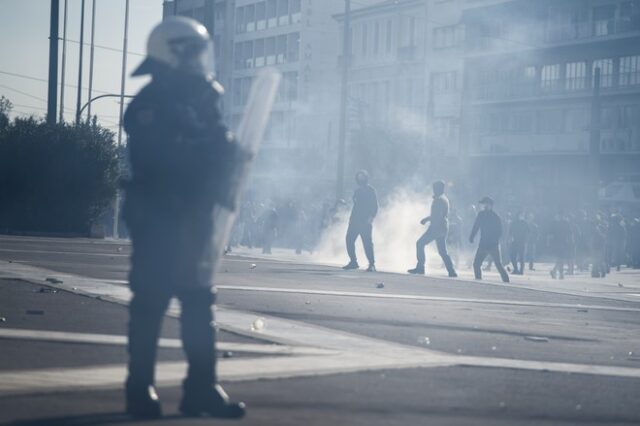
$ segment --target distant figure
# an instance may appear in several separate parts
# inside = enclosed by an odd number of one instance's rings
[[[262,225],[262,254],[272,254],[272,247],[278,233],[278,226],[279,216],[276,209],[273,207],[269,207],[264,213],[261,219]]]
[[[609,267],[615,267],[619,271],[624,260],[624,256],[626,243],[626,230],[623,218],[618,214],[614,214],[610,217],[607,235],[607,244],[606,242],[608,256],[607,260]]]
[[[640,218],[636,218],[632,221],[628,231],[629,239],[629,249],[631,261],[631,265],[633,269],[640,269]]]
[[[430,224],[425,233],[420,237],[416,243],[417,264],[415,268],[407,271],[411,274],[425,274],[425,246],[436,240],[438,252],[447,270],[449,277],[457,277],[452,261],[447,251],[446,241],[449,227],[448,218],[450,208],[448,198],[444,195],[445,189],[445,183],[442,181],[437,181],[433,183],[433,199],[431,207],[431,215],[421,220],[420,224],[425,225],[428,221]]]
[[[529,236],[527,240],[526,249],[526,258],[528,263],[528,267],[529,271],[535,271],[535,264],[537,253],[537,247],[539,239],[539,227],[535,221],[535,217],[531,212],[528,216],[527,224],[529,229]]]
[[[345,270],[359,269],[356,255],[355,242],[359,235],[361,238],[369,265],[367,269],[368,272],[376,272],[374,250],[372,238],[372,223],[378,212],[378,204],[377,195],[375,189],[368,184],[369,178],[367,171],[362,170],[357,173],[355,178],[358,186],[353,195],[353,207],[346,236],[346,242],[347,252],[350,259],[349,263],[342,268]]]
[[[554,278],[564,279],[564,266],[567,265],[571,258],[572,248],[574,246],[573,237],[573,231],[571,225],[565,216],[561,213],[558,213],[551,227],[551,247],[556,259],[555,266],[550,272],[551,277]]]
[[[510,260],[514,268],[513,273],[517,275],[524,275],[525,253],[526,247],[529,236],[529,227],[527,222],[525,221],[523,213],[519,213],[516,218],[512,222],[510,226],[509,239],[509,250]]]
[[[481,267],[486,257],[490,255],[494,262],[503,282],[508,283],[510,278],[502,264],[500,249],[500,241],[503,232],[501,219],[493,210],[494,201],[489,197],[484,197],[479,203],[483,209],[478,213],[470,237],[470,243],[473,244],[476,235],[480,231],[480,240],[473,264],[475,279],[482,280],[482,272]]]

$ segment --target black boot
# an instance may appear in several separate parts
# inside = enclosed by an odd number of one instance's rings
[[[135,419],[156,419],[162,417],[161,405],[154,387],[152,386],[138,386],[127,384],[126,387],[126,413]]]
[[[425,271],[424,265],[417,265],[416,267],[407,271],[410,274],[420,275],[424,275]]]
[[[350,270],[359,269],[359,265],[357,262],[351,261],[348,264],[342,267],[343,270]]]
[[[223,389],[219,384],[207,389],[198,389],[185,386],[184,391],[183,398],[179,407],[180,412],[186,416],[197,417],[204,415],[219,418],[236,419],[244,417],[246,411],[244,402],[231,402]]]

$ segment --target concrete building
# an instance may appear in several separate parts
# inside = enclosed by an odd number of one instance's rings
[[[342,1],[298,0],[215,0],[179,0],[177,14],[194,17],[205,23],[214,35],[217,53],[218,79],[225,85],[226,92],[224,109],[225,117],[231,128],[235,128],[239,122],[247,100],[252,81],[261,68],[269,66],[281,70],[283,77],[256,170],[256,175],[268,171],[271,176],[280,172],[282,179],[305,175],[321,174],[333,155],[329,147],[334,141],[337,131],[338,88],[336,84],[338,33],[333,30],[333,15],[343,8]],[[165,15],[173,15],[173,2],[165,2]]]
[[[474,8],[471,1],[463,16],[466,32],[464,76],[465,92],[462,123],[463,129],[461,155],[469,161],[463,164],[476,189],[485,192],[489,189],[497,196],[515,203],[558,206],[564,203],[576,206],[592,200],[595,189],[615,181],[636,179],[640,169],[640,0],[511,0]],[[601,73],[599,98],[594,92],[597,68]]]

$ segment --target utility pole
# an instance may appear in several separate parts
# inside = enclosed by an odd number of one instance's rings
[[[92,10],[91,33],[90,60],[89,78],[88,95],[88,99],[91,100],[92,98],[93,76],[94,72],[94,62],[95,40],[95,23],[96,11],[95,13],[96,5],[96,0],[92,0]],[[91,104],[89,101],[87,116],[88,121],[92,120],[91,119]]]
[[[345,0],[344,24],[343,29],[343,50],[342,65],[341,88],[340,102],[339,133],[337,167],[336,199],[341,199],[344,191],[345,156],[346,138],[347,104],[349,72],[351,57],[351,35],[350,28],[351,0]]]
[[[55,124],[57,116],[57,95],[58,73],[58,50],[59,28],[59,0],[51,0],[50,15],[49,57],[48,95],[47,104],[47,122],[50,124]]]
[[[591,108],[591,115],[590,138],[589,153],[590,165],[589,170],[591,178],[590,185],[592,189],[592,196],[596,207],[599,200],[600,176],[600,150],[601,128],[601,99],[600,95],[601,81],[601,70],[599,67],[594,69],[593,84],[593,92]]]
[[[125,89],[126,77],[127,56],[128,42],[129,12],[129,0],[125,0],[125,11],[124,30],[122,60],[121,88],[120,95],[119,125],[118,130],[118,148],[120,148],[122,144],[122,132],[124,108]],[[119,238],[119,225],[120,203],[120,192],[117,190],[114,207],[113,228],[113,238]]]
[[[62,60],[61,70],[60,93],[59,120],[60,123],[64,122],[64,104],[65,84],[66,62],[67,33],[67,18],[68,0],[64,0],[63,25],[63,37]]]
[[[79,54],[79,60],[78,79],[77,92],[76,115],[76,125],[79,125],[81,119],[80,115],[80,111],[82,104],[82,88],[83,66],[83,57],[84,35],[85,4],[85,0],[81,0],[81,12],[80,31]]]

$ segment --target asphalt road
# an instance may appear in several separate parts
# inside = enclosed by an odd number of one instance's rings
[[[336,268],[293,260],[286,261],[234,255],[225,258],[218,280],[218,317],[222,347],[218,353],[233,352],[230,359],[221,358],[221,375],[229,394],[248,403],[249,415],[237,425],[381,425],[466,424],[470,425],[555,424],[640,424],[640,274],[628,270],[597,282],[585,275],[554,283],[541,273],[502,286],[491,274],[485,282],[449,279],[437,271],[429,278],[387,273],[344,272]],[[110,378],[127,359],[123,343],[103,336],[124,336],[126,328],[126,280],[129,246],[121,242],[35,238],[0,237],[0,318],[0,375],[0,424],[123,424],[121,386]],[[159,372],[166,372],[159,385],[169,424],[197,424],[210,422],[176,417],[180,393],[176,363],[181,359],[176,313],[165,321],[166,347],[161,350]],[[44,277],[57,278],[63,283],[45,283]],[[44,335],[30,335],[33,330],[44,331]],[[264,326],[254,327],[258,317]],[[44,376],[47,386],[37,383]]]

